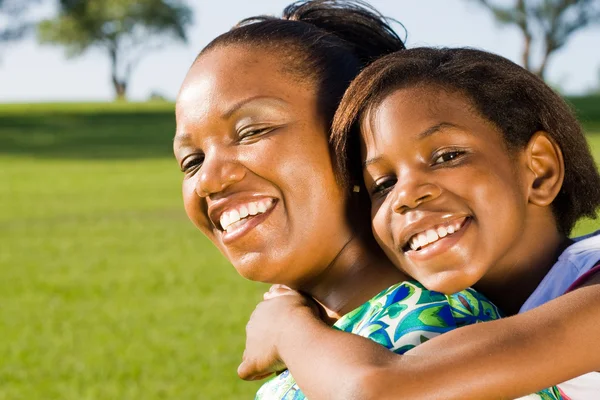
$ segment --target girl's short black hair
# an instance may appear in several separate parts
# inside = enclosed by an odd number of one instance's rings
[[[565,172],[563,185],[552,206],[559,230],[568,235],[578,219],[585,216],[595,218],[597,209],[600,205],[600,175],[580,125],[566,102],[538,77],[514,63],[500,56],[479,50],[464,48],[416,48],[388,55],[379,59],[366,68],[348,88],[335,115],[332,130],[332,139],[339,167],[346,179],[357,179],[362,176],[359,143],[359,124],[368,111],[379,105],[390,93],[403,88],[426,85],[435,85],[464,94],[482,116],[491,122],[503,133],[508,149],[523,149],[536,132],[545,131],[557,144],[563,153]]]
[[[285,8],[281,17],[260,16],[244,19],[229,31],[217,37],[200,52],[197,59],[210,50],[224,45],[249,45],[267,49],[282,59],[283,68],[303,79],[309,79],[317,85],[318,107],[329,128],[336,109],[346,88],[363,67],[382,56],[405,48],[402,40],[389,24],[394,20],[386,18],[368,4],[358,0],[304,0],[294,2]]]

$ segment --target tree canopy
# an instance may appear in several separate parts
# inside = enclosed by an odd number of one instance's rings
[[[112,81],[117,98],[124,98],[133,69],[144,55],[161,47],[171,41],[187,42],[186,31],[192,21],[192,10],[181,0],[60,0],[60,11],[56,18],[42,21],[38,27],[38,39],[43,44],[64,45],[68,57],[79,56],[89,49],[95,47],[104,50],[110,58]]]
[[[574,33],[592,25],[600,23],[600,0],[515,0],[512,5],[506,5],[505,1],[500,4],[493,0],[475,0],[492,12],[496,19],[501,23],[516,26],[522,33],[524,40],[522,55],[522,65],[539,76],[544,77],[550,56],[565,45]],[[541,60],[537,66],[533,66],[532,55],[532,45],[537,42],[542,46],[542,55]]]

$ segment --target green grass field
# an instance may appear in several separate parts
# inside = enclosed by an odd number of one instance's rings
[[[170,152],[174,125],[172,104],[0,105],[0,400],[173,399],[251,399],[258,384],[239,381],[235,372],[243,347],[245,321],[265,287],[243,280],[186,218],[181,203],[179,188],[181,175]],[[600,98],[571,100],[581,111],[596,158],[600,161]],[[577,227],[578,234],[600,226],[598,222],[586,221]]]

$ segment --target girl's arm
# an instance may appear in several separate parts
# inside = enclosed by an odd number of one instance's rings
[[[600,276],[596,276],[585,286],[528,312],[505,319],[464,327],[437,337],[415,348],[402,357],[367,339],[333,330],[316,318],[315,314],[299,296],[292,295],[269,299],[258,306],[248,326],[246,352],[238,373],[244,378],[251,379],[272,370],[268,367],[274,362],[283,360],[308,398],[319,399],[396,399],[400,396],[415,399],[508,399],[526,395],[582,374],[600,369]]]

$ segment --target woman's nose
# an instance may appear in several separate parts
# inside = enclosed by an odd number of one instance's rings
[[[196,186],[196,191],[199,197],[206,197],[212,194],[218,193],[223,191],[233,184],[241,181],[245,176],[245,170],[244,166],[235,160],[227,159],[216,154],[209,155],[207,154],[200,169]]]

